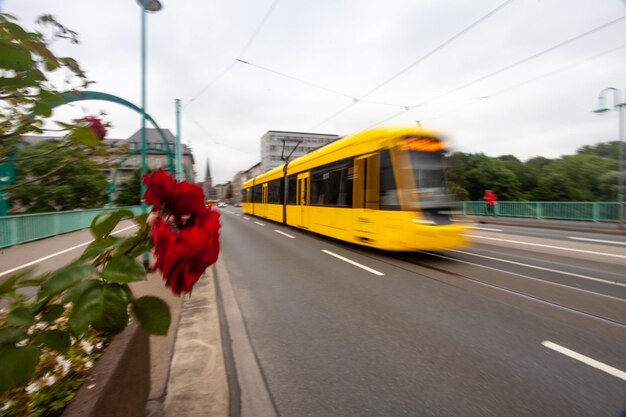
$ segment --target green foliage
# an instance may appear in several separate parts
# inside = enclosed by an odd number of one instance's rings
[[[15,156],[19,159],[16,163],[16,181],[24,183],[19,187],[10,190],[10,199],[28,212],[46,212],[50,211],[100,207],[105,203],[107,181],[105,176],[99,168],[98,164],[88,158],[84,150],[80,148],[64,147],[54,142],[42,142],[19,150]]]
[[[150,296],[144,296],[134,301],[132,306],[134,313],[142,327],[152,334],[159,335],[166,335],[171,321],[170,311],[168,305],[162,300],[156,297]]]
[[[534,157],[523,163],[511,154],[493,158],[480,154],[455,153],[448,157],[448,186],[459,200],[481,201],[485,189],[492,189],[498,196],[499,200],[564,201],[615,201],[617,193],[617,159],[619,143],[615,141],[582,147],[576,155],[564,156],[558,159],[550,159],[542,157]]]
[[[118,206],[131,206],[140,204],[140,170],[135,170],[130,178],[124,182],[120,185],[120,189],[117,195],[115,202]]]

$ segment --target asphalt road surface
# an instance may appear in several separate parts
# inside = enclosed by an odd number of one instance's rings
[[[622,237],[566,232],[530,232],[523,228],[479,227],[474,232],[475,246],[462,250],[395,255],[361,248],[242,214],[240,210],[230,207],[222,209],[222,255],[252,350],[276,416],[308,416],[620,416],[626,409],[626,243]],[[247,373],[239,364],[238,375]],[[237,367],[236,356],[230,365]]]

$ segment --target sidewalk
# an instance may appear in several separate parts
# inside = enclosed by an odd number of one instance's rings
[[[213,266],[206,271],[195,286],[191,295],[177,297],[165,286],[160,274],[150,274],[147,281],[138,282],[132,287],[137,296],[148,295],[158,296],[169,304],[172,318],[170,329],[167,336],[150,336],[151,389],[146,407],[145,417],[228,417],[229,396],[220,331],[220,327],[214,281]]]
[[[607,234],[626,235],[626,230],[620,230],[616,223],[578,221],[561,220],[539,219],[515,217],[487,216],[466,215],[464,216],[459,216],[459,220],[477,224],[505,225],[509,226],[530,227],[560,230]]]

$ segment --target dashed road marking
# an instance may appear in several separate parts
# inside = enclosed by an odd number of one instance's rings
[[[322,250],[322,252],[335,257],[346,262],[365,270],[369,272],[379,276],[383,276],[385,274],[361,264],[344,257],[340,255],[334,253],[327,250]]]
[[[291,235],[290,235],[279,230],[274,230],[275,232],[285,236],[289,238],[293,239],[296,237]]]
[[[265,226],[266,225],[260,222],[256,221],[254,223],[261,226]]]
[[[546,347],[567,356],[577,360],[602,371],[621,379],[626,381],[626,372],[620,370],[611,366],[605,364],[589,357],[581,354],[549,341],[543,341],[541,344]]]

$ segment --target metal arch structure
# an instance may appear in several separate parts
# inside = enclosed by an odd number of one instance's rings
[[[64,93],[60,95],[64,102],[54,103],[50,103],[52,108],[78,101],[94,100],[111,102],[119,104],[129,108],[144,116],[154,127],[156,129],[164,144],[166,149],[165,153],[168,155],[168,168],[171,173],[175,172],[173,157],[174,157],[167,139],[161,129],[151,116],[143,111],[142,109],[129,101],[114,95],[106,93],[94,91],[86,91],[82,92]]]

